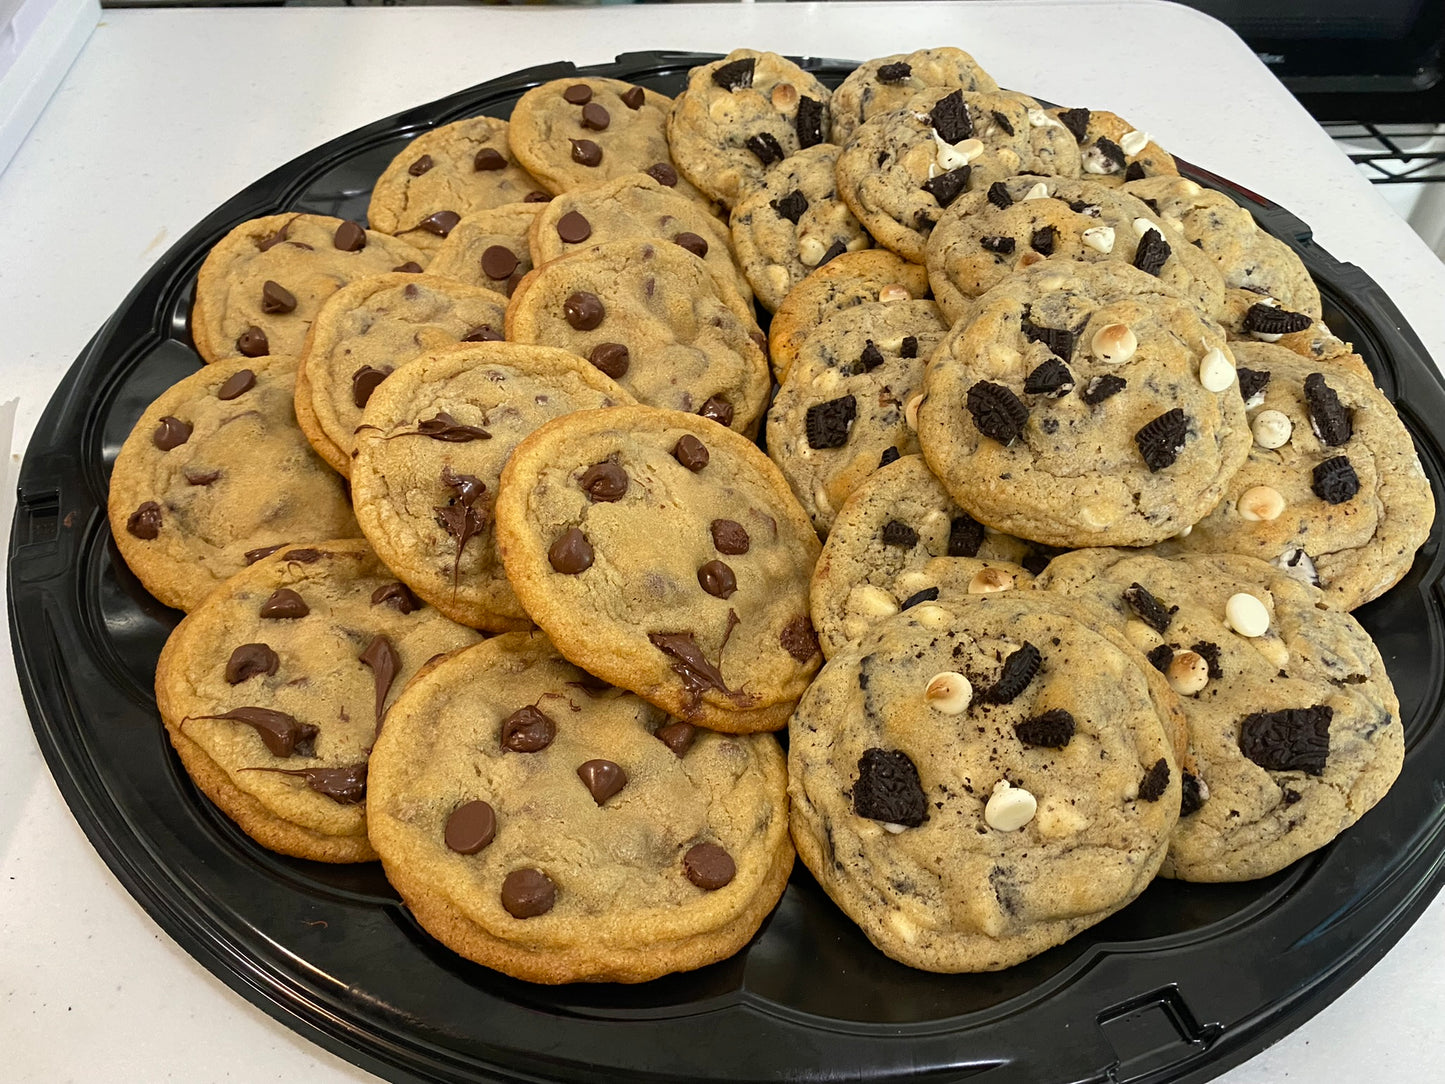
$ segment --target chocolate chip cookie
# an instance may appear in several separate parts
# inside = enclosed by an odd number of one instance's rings
[[[769,312],[775,311],[792,288],[810,273],[842,254],[871,247],[871,238],[836,194],[835,169],[839,148],[831,144],[818,144],[787,158],[772,168],[759,183],[744,190],[730,217],[732,242],[739,262],[760,301]]]
[[[645,173],[632,173],[602,184],[572,190],[555,197],[537,218],[529,235],[534,259],[540,264],[605,242],[632,239],[660,239],[672,242],[703,258],[719,275],[734,286],[745,302],[752,302],[751,286],[733,258],[727,228],[711,213]]]
[[[501,339],[505,322],[505,300],[494,291],[435,276],[400,273],[371,277],[336,292],[319,311],[303,350],[296,399],[296,417],[314,449],[342,474],[350,475],[356,443],[354,433],[369,398],[389,374],[426,351],[458,342]]]
[[[1084,108],[1055,108],[1031,116],[1031,124],[1059,123],[1067,128],[1079,143],[1081,164],[1081,178],[1108,187],[1118,187],[1129,181],[1160,176],[1178,176],[1178,169],[1173,157],[1152,141],[1148,133],[1138,129],[1114,113]]]
[[[478,116],[442,125],[418,136],[392,160],[374,185],[367,213],[371,228],[399,236],[425,252],[435,252],[461,218],[482,210],[519,202],[547,200],[542,184],[520,165],[509,148],[509,124],[502,119]]]
[[[1250,434],[1223,329],[1146,273],[1122,264],[1053,261],[1019,271],[980,300],[971,323],[956,325],[929,363],[918,426],[919,442],[930,467],[968,513],[998,530],[1057,546],[1096,544],[1147,545],[1178,533],[1212,510],[1248,454]]]
[[[457,952],[483,965],[532,982],[637,982],[711,963],[741,949],[779,900],[791,866],[784,758],[774,737],[720,735],[676,721],[635,695],[604,685],[563,659],[541,633],[511,633],[452,656],[408,687],[391,711],[371,760],[368,830],[387,874],[422,926]]]
[[[781,728],[821,660],[808,612],[808,579],[820,548],[811,525],[772,462],[748,439],[692,414],[638,406],[572,413],[543,426],[517,447],[503,472],[496,508],[498,542],[507,574],[524,608],[568,659],[693,723],[729,733]]]
[[[929,238],[925,258],[932,290],[945,314],[954,322],[966,318],[974,300],[1020,268],[1048,260],[1124,264],[1146,271],[1175,293],[1192,301],[1203,313],[1213,316],[1222,310],[1225,292],[1221,275],[1214,263],[1139,199],[1089,181],[1019,176],[994,183],[987,191],[962,195],[942,216]]]
[[[619,240],[595,246],[538,267],[522,281],[508,306],[506,336],[510,341],[558,347],[584,356],[644,404],[696,413],[742,432],[753,432],[765,408],[771,383],[761,335],[751,309],[723,276],[704,260],[678,244],[655,240]]]
[[[731,208],[746,186],[756,184],[773,165],[798,151],[828,141],[831,124],[829,108],[830,91],[813,76],[777,53],[738,49],[721,59],[692,69],[685,91],[675,99],[668,121],[668,138],[674,161],[682,174],[705,194]]]
[[[925,363],[948,330],[932,301],[869,302],[830,314],[805,341],[768,413],[768,451],[820,533],[826,534],[843,502],[880,467],[884,455],[917,453],[916,402],[910,414],[909,403],[921,394]]]
[[[150,404],[121,448],[111,474],[108,508],[111,530],[122,557],[149,592],[167,605],[188,611],[196,608],[214,589],[269,549],[294,541],[360,536],[343,481],[311,450],[292,412],[297,359],[272,355],[255,359],[234,359],[209,365],[176,383]]]
[[[254,358],[271,354],[298,355],[319,308],[337,289],[362,278],[395,270],[421,271],[427,255],[406,242],[344,220],[311,214],[281,214],[250,220],[234,228],[212,248],[199,270],[190,330],[197,351],[207,363],[234,357]]]
[[[870,249],[840,255],[806,277],[789,292],[774,314],[769,329],[769,346],[771,361],[777,380],[782,380],[799,352],[802,342],[829,313],[865,302],[915,300],[929,296],[926,272],[920,265],[907,262],[885,249]]]
[[[376,858],[366,836],[367,759],[390,702],[422,665],[435,656],[478,642],[478,635],[417,602],[359,539],[287,547],[231,578],[175,629],[161,654],[156,673],[156,700],[172,743],[197,786],[259,844],[284,854],[326,862],[358,862]]]
[[[1169,560],[1111,550],[1085,550],[1057,557],[1034,586],[1091,601],[1103,607],[1180,694],[1197,766],[1184,779],[1182,814],[1162,872],[1190,881],[1235,881],[1267,876],[1328,842],[1380,801],[1400,770],[1404,747],[1398,702],[1376,647],[1354,619],[1325,605],[1321,592],[1258,560],[1231,555],[1190,555]]]
[[[790,726],[789,768],[793,834],[799,855],[831,897],[884,953],[910,966],[940,972],[995,970],[1013,965],[1071,937],[1127,904],[1144,889],[1160,866],[1179,813],[1180,775],[1166,727],[1177,707],[1168,688],[1150,680],[1150,665],[1117,634],[1094,629],[1092,612],[1039,592],[1012,591],[989,595],[949,595],[893,615],[833,656],[801,702]]]
[[[518,441],[546,421],[573,410],[602,408],[635,400],[582,357],[544,347],[490,342],[461,345],[425,354],[383,381],[368,403],[357,430],[352,490],[360,526],[387,566],[420,597],[456,621],[494,632],[531,626],[507,581],[497,552],[492,511],[502,467]]]
[[[534,202],[509,204],[468,215],[458,221],[436,252],[426,273],[485,288],[510,298],[521,278],[534,267],[530,249],[529,235],[534,219],[548,204]]]
[[[918,50],[907,54],[896,54],[868,61],[851,72],[832,94],[832,143],[844,146],[859,126],[878,114],[903,108],[918,93],[931,88],[958,89],[968,91],[995,91],[999,89],[993,78],[979,66],[972,56],[960,49],[945,46]]]
[[[1023,172],[1077,178],[1080,167],[1078,145],[1062,126],[1032,127],[1028,115],[1038,105],[1026,96],[1004,92],[975,92],[935,89],[918,94],[903,108],[879,114],[859,127],[837,161],[838,194],[879,243],[911,261],[922,262],[929,236],[945,210],[965,193],[987,191],[996,182]]]
[[[988,529],[959,508],[928,469],[921,455],[898,457],[880,468],[852,494],[834,521],[813,574],[810,593],[812,618],[826,659],[858,639],[883,618],[946,593],[990,594],[1027,586],[1034,576],[1021,565],[1041,567],[1044,562],[1030,543]]]
[[[1298,579],[1321,588],[1332,606],[1348,611],[1383,594],[1403,577],[1427,536],[1434,516],[1434,500],[1408,431],[1362,367],[1354,371],[1337,363],[1319,366],[1278,345],[1237,341],[1232,346],[1253,437],[1247,460],[1231,480],[1220,503],[1187,534],[1163,543],[1172,550],[1243,554],[1262,559]]]

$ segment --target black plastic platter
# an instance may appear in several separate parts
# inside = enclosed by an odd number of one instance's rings
[[[117,557],[104,513],[108,474],[119,446],[148,402],[198,365],[186,326],[196,272],[208,248],[241,220],[291,209],[362,219],[372,181],[409,139],[426,128],[480,112],[505,117],[522,90],[580,70],[559,64],[517,73],[368,126],[316,149],[261,179],[207,217],[150,270],[70,369],[40,420],[23,466],[9,561],[9,615],[20,682],[40,746],[77,820],[120,881],[175,940],[233,989],[290,1027],[353,1062],[394,1081],[688,1081],[847,1080],[937,1082],[1205,1081],[1263,1048],[1327,1004],[1385,953],[1445,883],[1445,786],[1435,781],[1445,753],[1441,690],[1445,645],[1438,524],[1404,583],[1357,614],[1378,642],[1401,697],[1408,749],[1404,773],[1389,796],[1341,839],[1272,878],[1242,885],[1190,885],[1158,880],[1133,906],[1064,945],[1003,973],[945,977],[906,969],[877,952],[799,867],[779,907],[742,954],[711,967],[637,986],[540,987],[514,981],[458,958],[420,931],[375,865],[333,867],[282,858],[256,847],[190,785],[159,725],[152,690],[155,658],[179,615],[152,600]],[[1186,174],[1227,192],[1297,250],[1321,286],[1329,325],[1362,353],[1413,434],[1440,504],[1445,473],[1445,388],[1422,345],[1375,283],[1312,244],[1308,227],[1284,210],[1199,169]],[[618,77],[676,94],[699,55],[644,53],[581,72]],[[801,63],[835,86],[852,65],[808,59]]]

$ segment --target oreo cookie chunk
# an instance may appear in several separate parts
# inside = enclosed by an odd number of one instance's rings
[[[768,451],[820,532],[826,534],[847,498],[875,472],[887,448],[908,455],[918,451],[914,428],[925,363],[948,329],[931,301],[868,302],[828,315],[808,338],[774,399],[768,415]]]
[[[853,70],[833,93],[832,108],[833,116],[831,142],[845,147],[859,126],[878,114],[904,108],[916,94],[931,88],[990,92],[998,90],[997,82],[968,53],[958,48],[945,46],[918,50],[907,54],[896,54],[867,61]]]
[[[1222,329],[1150,275],[1120,264],[1047,261],[1019,272],[979,299],[970,321],[956,324],[930,361],[918,423],[919,444],[930,467],[960,506],[991,527],[1053,546],[1147,545],[1179,533],[1213,508],[1248,453],[1249,431]],[[1063,395],[1058,369],[1067,369],[1072,388]]]
[[[231,578],[174,630],[161,654],[156,673],[156,700],[170,739],[195,784],[252,838],[272,851],[317,861],[356,862],[375,859],[366,826],[368,758],[389,708],[404,685],[433,657],[476,643],[480,637],[429,607],[398,606],[390,591],[397,581],[362,540],[345,540],[284,547]]]
[[[1193,881],[1236,881],[1268,876],[1327,843],[1376,804],[1398,775],[1404,753],[1398,702],[1378,652],[1364,629],[1350,616],[1327,605],[1322,592],[1255,558],[1224,554],[1191,554],[1169,559],[1102,549],[1072,552],[1055,559],[1035,583],[1036,588],[1093,603],[1159,668],[1180,698],[1194,754],[1188,804],[1173,835],[1163,874]],[[1169,625],[1161,631],[1140,620],[1130,595],[1142,587],[1171,610]]]
[[[1048,121],[1063,124],[1079,142],[1082,178],[1107,187],[1119,187],[1129,181],[1160,176],[1177,177],[1178,170],[1173,157],[1153,142],[1148,133],[1138,129],[1116,114],[1106,111],[1083,108],[1054,108],[1043,112]]]
[[[800,856],[831,898],[885,954],[910,966],[940,972],[985,971],[1011,966],[1071,937],[1136,898],[1159,868],[1179,812],[1181,777],[1172,740],[1174,698],[1152,667],[1117,632],[1094,630],[1091,610],[1033,590],[985,595],[949,594],[886,618],[834,655],[804,696],[790,725],[789,771],[793,834]],[[1067,717],[1072,727],[1037,725]]]
[[[297,425],[293,407],[297,374],[296,359],[277,355],[253,359],[239,358],[208,365],[167,389],[145,410],[120,449],[111,475],[108,508],[112,533],[122,557],[149,592],[169,606],[192,611],[217,587],[251,562],[253,552],[304,540],[360,536],[343,481],[315,454]]]
[[[808,617],[807,584],[819,547],[811,524],[773,463],[749,440],[694,414],[637,406],[578,412],[551,421],[518,445],[502,475],[496,507],[498,541],[509,580],[526,611],[569,660],[693,723],[731,733],[781,728],[822,658]]]
[[[1331,606],[1349,611],[1383,594],[1406,574],[1428,534],[1435,512],[1433,495],[1407,430],[1357,357],[1322,366],[1278,345],[1240,341],[1231,345],[1242,371],[1269,375],[1257,397],[1246,403],[1253,440],[1245,463],[1229,483],[1219,504],[1188,534],[1165,543],[1170,552],[1233,552],[1265,560],[1289,575],[1322,589]]]

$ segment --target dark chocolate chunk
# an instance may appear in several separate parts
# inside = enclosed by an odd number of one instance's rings
[[[569,139],[571,150],[570,154],[572,161],[584,166],[593,167],[600,165],[603,155],[601,147],[594,141],[583,139]]]
[[[947,551],[949,557],[976,557],[985,536],[985,529],[983,525],[965,513],[951,519]]]
[[[1088,405],[1097,405],[1123,390],[1127,383],[1125,379],[1113,374],[1092,377],[1088,383],[1081,391],[1081,397]]]
[[[1015,733],[1021,742],[1030,746],[1052,748],[1062,748],[1068,745],[1075,731],[1076,723],[1071,713],[1063,709],[1051,709],[1015,725]]]
[[[1057,357],[1050,357],[1028,374],[1024,386],[1024,393],[1029,394],[1045,395],[1050,398],[1058,398],[1073,390],[1075,382],[1071,372]]]
[[[758,160],[762,165],[766,166],[783,159],[785,154],[777,140],[771,133],[764,132],[753,135],[744,141],[744,145]]]
[[[591,330],[599,326],[605,316],[605,309],[602,302],[594,293],[579,291],[568,296],[564,302],[564,316],[569,325],[576,330]]]
[[[1005,209],[1012,205],[1014,201],[1008,191],[1004,182],[998,181],[992,183],[987,191],[987,199],[991,204],[1000,209]]]
[[[384,635],[376,635],[358,657],[359,661],[373,670],[375,701],[375,734],[380,734],[385,711],[385,700],[402,666],[402,660],[389,639]]]
[[[715,421],[726,427],[731,425],[734,415],[734,409],[729,401],[723,395],[713,395],[708,398],[697,412],[699,416]]]
[[[577,774],[599,807],[624,788],[628,781],[628,777],[624,769],[615,763],[604,759],[593,759],[585,762],[577,768]]]
[[[974,135],[974,127],[961,91],[955,90],[937,102],[932,108],[929,113],[932,126],[942,140],[947,143],[955,144]]]
[[[507,164],[505,156],[494,148],[483,148],[475,154],[473,163],[475,172],[503,170]]]
[[[947,208],[966,190],[971,174],[971,165],[964,165],[932,177],[923,183],[921,187],[932,195],[940,207]]]
[[[1166,673],[1174,658],[1174,648],[1168,644],[1160,644],[1149,651],[1146,655],[1147,660],[1161,673]]]
[[[1312,373],[1306,377],[1304,384],[1305,397],[1311,428],[1317,438],[1325,445],[1340,446],[1348,443],[1353,433],[1352,410],[1341,403],[1337,394],[1326,382],[1322,373]]]
[[[739,89],[751,87],[754,74],[755,58],[746,57],[718,66],[711,74],[712,81],[721,88],[730,92]]]
[[[1020,330],[1028,340],[1042,343],[1053,353],[1066,362],[1071,360],[1078,336],[1072,330],[1061,328],[1052,328],[1034,324],[1027,313],[1021,319]]]
[[[746,529],[738,522],[728,519],[716,519],[711,522],[710,531],[716,550],[727,555],[739,555],[747,553],[750,547],[750,537]]]
[[[900,358],[916,359],[918,355],[918,337],[909,335],[903,338],[900,345]]]
[[[295,769],[286,769],[262,767],[241,769],[249,771],[263,771],[303,778],[308,788],[341,804],[359,804],[365,800],[368,763],[364,761],[355,764],[339,767],[322,767]]]
[[[517,255],[508,248],[500,245],[491,245],[483,252],[480,263],[483,273],[492,280],[505,280],[516,270],[519,262]]]
[[[640,109],[645,102],[645,93],[644,88],[637,86],[633,86],[626,91],[621,95],[621,99],[628,108],[634,110]]]
[[[934,601],[939,597],[939,587],[924,588],[910,596],[900,605],[900,610],[906,610],[923,602]]]
[[[911,77],[911,65],[905,62],[896,62],[880,66],[877,72],[877,78],[880,83],[889,84],[899,83]]]
[[[447,237],[460,220],[460,215],[450,210],[443,210],[434,213],[418,223],[417,228],[443,238]]]
[[[805,435],[809,446],[815,450],[842,447],[847,443],[849,431],[857,413],[855,396],[849,395],[810,406],[805,413]]]
[[[853,809],[857,815],[887,823],[916,827],[928,819],[926,798],[914,762],[902,751],[868,747],[858,761],[859,778],[852,790]]]
[[[966,407],[979,431],[984,435],[1006,445],[1020,435],[1028,419],[1028,408],[1009,388],[992,382],[978,381],[967,392]]]
[[[1358,478],[1347,456],[1336,456],[1321,463],[1312,470],[1312,489],[1318,497],[1330,504],[1341,504],[1353,498],[1358,492],[1360,487]]]
[[[578,574],[591,567],[594,559],[594,550],[587,538],[579,528],[571,527],[552,543],[548,551],[549,563],[555,571],[565,574]]]
[[[312,745],[319,729],[313,724],[303,724],[287,713],[265,708],[248,706],[235,708],[223,714],[196,716],[191,718],[237,721],[253,727],[272,754],[278,757],[287,757],[297,754],[304,756],[312,756]]]
[[[1053,254],[1055,247],[1057,235],[1057,229],[1051,225],[1046,225],[1033,232],[1030,241],[1030,247],[1041,255],[1048,256]]]
[[[164,452],[186,444],[194,430],[191,424],[172,416],[163,416],[152,437],[153,445]]]
[[[309,614],[309,606],[297,592],[288,588],[277,588],[266,600],[259,609],[259,616],[268,619],[298,619]]]
[[[1124,181],[1133,181],[1143,179],[1146,175],[1145,171],[1141,163],[1138,160],[1128,163],[1124,175]],[[1193,243],[1199,244],[1197,240]]]
[[[1057,118],[1074,137],[1078,143],[1083,143],[1085,138],[1091,115],[1091,111],[1086,108],[1074,108],[1062,111]]]
[[[1254,370],[1244,367],[1238,367],[1236,371],[1239,389],[1242,398],[1247,402],[1255,396],[1264,392],[1270,381],[1272,374],[1268,371]]]
[[[363,365],[352,374],[352,397],[354,405],[358,408],[364,408],[377,387],[392,371],[391,367],[375,368],[369,365]]]
[[[677,721],[666,724],[660,727],[654,732],[654,736],[665,744],[676,756],[681,757],[686,754],[696,740],[698,728],[690,723]]]
[[[679,463],[692,472],[698,472],[707,466],[710,457],[707,449],[698,438],[690,434],[685,434],[675,444],[672,454]]]
[[[307,547],[291,550],[285,555],[286,561],[304,564],[314,563],[324,556],[329,556],[329,552]]]
[[[397,580],[376,588],[370,597],[371,605],[390,604],[402,614],[408,614],[422,608],[422,603],[407,585]]]
[[[483,324],[471,329],[462,338],[461,342],[478,342],[503,341],[504,335],[488,325]]]
[[[697,579],[704,591],[715,597],[726,599],[736,592],[737,586],[735,574],[727,564],[719,560],[712,560],[703,564],[697,571]]]
[[[1141,779],[1139,786],[1139,799],[1150,802],[1155,802],[1162,796],[1167,789],[1170,777],[1170,770],[1167,760],[1160,757]]]
[[[552,198],[551,194],[538,190],[533,190],[523,197],[522,203],[543,203],[550,202]]]
[[[419,177],[432,169],[434,165],[432,158],[428,155],[424,154],[410,164],[407,172],[414,177]]]
[[[392,269],[394,272],[403,273],[421,273],[424,269],[414,261],[406,261],[406,262]]]
[[[254,325],[246,328],[236,340],[236,348],[241,355],[252,358],[269,355],[269,341],[264,331]]]
[[[710,687],[725,692],[729,691],[719,669],[706,660],[696,642],[695,634],[689,631],[681,633],[649,633],[649,641],[672,660],[671,667],[682,681],[689,694],[696,697]]]
[[[917,531],[909,525],[897,520],[890,520],[884,527],[882,531],[882,540],[885,545],[898,546],[910,549],[917,545],[918,539]]]
[[[669,163],[660,162],[648,167],[644,172],[665,187],[675,187],[679,179],[675,168]]]
[[[801,149],[805,149],[824,142],[823,123],[824,106],[822,102],[802,95],[798,101],[795,119],[795,128]]]
[[[493,841],[496,831],[496,817],[493,808],[486,801],[474,800],[457,807],[448,818],[444,832],[444,840],[449,849],[455,852],[468,855],[477,853]]]
[[[895,446],[891,446],[886,448],[880,457],[879,468],[884,467],[898,460],[901,456],[899,449]]]
[[[1138,244],[1133,264],[1135,268],[1157,277],[1171,254],[1171,248],[1158,230],[1150,228],[1145,233]]]
[[[824,253],[816,266],[815,270],[824,266],[831,261],[847,252],[847,248],[845,244],[842,240],[835,240]]]
[[[1198,811],[1204,803],[1201,779],[1186,771],[1181,774],[1181,800],[1180,817],[1188,816]]]
[[[1253,713],[1243,717],[1239,742],[1241,750],[1246,757],[1268,771],[1301,771],[1311,775],[1322,775],[1329,752],[1329,728],[1333,714],[1333,708],[1324,704],[1310,707]]]
[[[333,245],[338,251],[355,252],[364,249],[367,239],[365,230],[356,222],[348,220],[342,222],[335,231],[333,238]]]
[[[778,199],[770,201],[770,205],[779,216],[797,224],[809,205],[808,201],[800,189],[795,189],[786,195]]]
[[[628,489],[629,479],[626,470],[613,460],[605,460],[588,467],[579,480],[579,484],[593,502],[614,502],[622,497]]]
[[[591,89],[587,84],[572,84],[565,88],[562,94],[563,99],[570,104],[581,106],[591,101],[593,94]]]
[[[555,720],[534,706],[526,706],[516,710],[502,721],[500,735],[500,745],[507,750],[520,753],[536,753],[549,746],[555,738],[557,730]]]
[[[1134,438],[1141,455],[1152,473],[1172,465],[1185,444],[1188,426],[1188,420],[1181,408],[1174,408],[1155,418],[1137,431]]]
[[[188,484],[192,485],[207,486],[213,483],[223,475],[220,469],[200,470],[187,467],[182,472]]]
[[[997,126],[1003,130],[1007,135],[1011,136],[1015,135],[1015,129],[1012,123],[1004,113],[999,111],[991,111],[991,115]]]
[[[236,685],[258,675],[270,675],[276,673],[279,665],[279,657],[269,645],[262,643],[250,643],[240,645],[234,649],[226,665],[224,673],[225,679],[230,685]]]
[[[709,248],[707,241],[698,234],[684,231],[679,233],[673,237],[673,242],[696,256],[703,257],[707,255]]]
[[[779,638],[781,647],[799,663],[806,663],[818,653],[819,646],[815,630],[809,618],[805,615],[793,618],[781,631]]]
[[[867,339],[854,371],[856,373],[864,373],[872,371],[884,363],[885,357],[873,341]]]
[[[555,906],[556,888],[552,881],[543,873],[534,869],[518,869],[508,874],[503,882],[501,890],[501,901],[505,909],[515,918],[524,919],[545,914]]]
[[[1167,607],[1162,603],[1146,588],[1137,582],[1133,582],[1122,593],[1123,599],[1141,620],[1160,634],[1164,633],[1172,622],[1173,614],[1177,611],[1177,607]]]
[[[999,679],[983,693],[985,701],[996,704],[1006,704],[1012,702],[1029,684],[1041,666],[1041,652],[1029,642],[1025,642],[1022,646],[1010,654],[1004,661]]]
[[[582,107],[581,123],[584,128],[596,131],[606,130],[610,124],[610,114],[600,103],[590,102]]]
[[[254,549],[247,551],[243,555],[247,565],[253,564],[260,560],[273,554],[289,543],[283,543]]]
[[[1220,649],[1218,645],[1212,642],[1202,641],[1191,645],[1190,649],[1203,658],[1206,662],[1208,670],[1208,677],[1212,680],[1221,680],[1224,675],[1220,663]]]
[[[699,888],[710,891],[722,888],[734,879],[736,872],[735,862],[724,848],[714,843],[705,843],[696,844],[685,853],[683,860],[683,871],[688,880]]]
[[[980,245],[987,251],[1003,255],[1013,254],[1016,246],[1014,237],[1004,236],[985,236],[980,239]]]
[[[614,379],[622,377],[628,370],[630,362],[630,354],[627,346],[619,343],[603,342],[593,347],[589,354],[589,361],[606,375]]]
[[[1313,322],[1307,314],[1294,312],[1275,306],[1262,303],[1253,305],[1248,309],[1242,322],[1242,328],[1245,332],[1261,334],[1280,335],[1294,333],[1308,329]]]
[[[127,522],[127,530],[132,536],[144,540],[153,540],[158,537],[162,522],[160,505],[154,501],[146,501],[139,506],[136,511],[129,516]]]

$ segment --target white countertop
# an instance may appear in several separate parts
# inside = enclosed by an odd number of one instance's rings
[[[796,54],[864,58],[946,42],[967,48],[1004,84],[1061,102],[1115,110],[1177,154],[1277,200],[1314,226],[1318,241],[1339,258],[1359,264],[1388,291],[1437,360],[1445,357],[1445,268],[1384,203],[1319,128],[1226,28],[1188,9],[1156,2],[771,4],[569,9],[425,8],[109,11],[0,182],[0,400],[19,396],[6,508],[19,455],[55,385],[88,339],[155,259],[208,211],[259,176],[312,147],[369,121],[522,67],[558,59],[601,63],[629,50],[668,48],[723,52],[742,45]],[[111,876],[63,804],[32,736],[8,653],[0,671],[0,1077],[19,1082],[296,1081],[325,1084],[376,1079],[298,1037],[233,993],[168,939]],[[1445,970],[1436,964],[1445,945],[1445,900],[1438,899],[1395,949],[1351,990],[1276,1046],[1220,1078],[1228,1084],[1289,1080],[1438,1079],[1445,1059]]]

